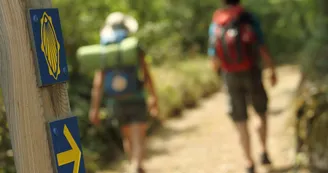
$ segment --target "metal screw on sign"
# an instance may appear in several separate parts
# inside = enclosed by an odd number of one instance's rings
[[[65,67],[62,69],[64,74],[67,75],[67,68]]]
[[[36,22],[38,22],[38,16],[36,15],[33,16],[33,21]]]
[[[58,136],[58,132],[57,128],[55,128],[54,127],[53,132],[56,136]]]

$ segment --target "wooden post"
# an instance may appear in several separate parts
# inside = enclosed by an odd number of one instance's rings
[[[0,0],[0,74],[1,84],[7,116],[17,173],[53,173],[54,171],[51,159],[51,152],[49,148],[46,122],[68,116],[70,111],[67,89],[67,85],[64,83],[41,88],[37,88],[37,79],[35,70],[34,57],[28,26],[28,8],[47,8],[51,7],[51,0]]]

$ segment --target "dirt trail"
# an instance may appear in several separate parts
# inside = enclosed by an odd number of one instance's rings
[[[231,121],[226,113],[227,111],[226,96],[223,92],[219,92],[210,98],[206,100],[197,108],[185,111],[183,117],[167,121],[159,131],[149,139],[149,156],[146,162],[146,167],[149,173],[244,173],[244,163],[242,157],[242,152],[239,146],[237,134]],[[274,89],[268,85],[268,77],[264,78],[266,82],[265,84],[270,98],[269,127],[269,139],[268,143],[273,163],[273,171],[262,167],[258,168],[258,173],[273,172],[279,173],[288,172],[288,168],[293,164],[294,156],[294,147],[293,138],[294,128],[288,127],[289,119],[292,115],[290,111],[291,104],[291,100],[300,77],[299,71],[296,67],[288,66],[278,68],[278,84]],[[252,137],[253,155],[257,163],[259,163],[259,139],[256,133],[256,128],[257,118],[250,107],[250,128]],[[104,173],[117,173],[114,171],[105,171]]]

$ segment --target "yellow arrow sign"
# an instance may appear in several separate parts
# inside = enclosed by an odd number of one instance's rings
[[[72,162],[74,162],[74,166],[73,171],[72,173],[78,173],[79,171],[81,156],[81,152],[79,148],[66,125],[64,125],[64,134],[70,145],[72,149],[61,153],[57,154],[57,161],[59,166],[62,166]]]

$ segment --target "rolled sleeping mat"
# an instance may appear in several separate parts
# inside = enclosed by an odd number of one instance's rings
[[[105,45],[96,44],[94,45],[89,45],[80,47],[77,51],[77,58],[80,64],[81,71],[86,72],[92,72],[98,69],[104,68],[108,68],[117,67],[119,64],[124,65],[134,65],[139,63],[139,59],[138,55],[139,55],[138,49],[139,43],[137,38],[133,37],[125,38],[121,43]],[[120,57],[120,61],[118,61],[118,56]]]

